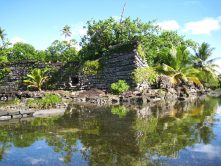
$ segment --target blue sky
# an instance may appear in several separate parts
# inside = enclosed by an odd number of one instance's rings
[[[126,2],[125,17],[129,16],[133,18],[140,17],[143,21],[156,20],[162,28],[172,30],[177,30],[180,34],[184,34],[188,38],[201,42],[205,41],[211,44],[211,46],[217,48],[214,52],[214,57],[221,56],[221,49],[220,45],[221,41],[221,0],[135,0],[83,0],[79,1],[75,0],[0,0],[0,27],[6,30],[7,36],[12,42],[23,41],[30,43],[38,49],[44,49],[48,47],[54,39],[61,39],[60,31],[65,24],[70,25],[72,28],[74,37],[77,39],[86,32],[81,28],[89,19],[104,19],[110,17],[119,17],[124,3]],[[221,60],[216,62],[221,64]]]

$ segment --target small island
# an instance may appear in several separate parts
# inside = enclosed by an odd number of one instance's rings
[[[220,142],[219,131],[221,125],[217,119],[220,119],[221,91],[221,74],[217,71],[218,65],[214,62],[219,58],[213,58],[214,49],[207,41],[199,43],[180,34],[176,31],[165,30],[154,21],[144,22],[140,19],[123,18],[123,12],[120,20],[112,17],[105,19],[88,21],[84,29],[87,33],[79,40],[75,40],[71,26],[65,25],[60,31],[62,39],[54,40],[48,48],[40,50],[28,43],[22,42],[11,43],[7,37],[7,31],[0,27],[0,164],[13,165],[17,162],[26,165],[66,165],[165,165],[169,164],[186,165],[193,163],[202,163],[204,158],[209,164],[213,155],[215,161],[220,161],[221,147],[213,144],[213,139]],[[207,148],[212,149],[210,154],[206,157],[198,153]],[[13,155],[18,156],[15,160]],[[219,151],[211,153],[215,150]]]

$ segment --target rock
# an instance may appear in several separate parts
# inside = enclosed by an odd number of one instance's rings
[[[8,115],[8,112],[1,110],[0,111],[0,116],[3,116]]]
[[[28,117],[28,114],[22,114],[22,118],[24,118]]]
[[[161,98],[157,97],[155,98],[153,98],[152,101],[153,102],[161,101]]]
[[[9,113],[8,111],[9,115],[16,115],[20,114],[20,111],[9,111]]]
[[[133,104],[139,104],[140,105],[145,103],[145,99],[144,101],[143,97],[134,97],[130,98],[130,103]]]
[[[18,118],[22,118],[22,115],[20,114],[18,115],[12,115],[13,120],[14,119]]]
[[[88,98],[93,97],[100,97],[105,95],[105,92],[101,90],[97,89],[90,89],[90,90],[79,93],[78,97],[90,97]]]
[[[165,75],[160,75],[158,79],[158,85],[159,87],[158,88],[168,89],[172,87],[171,80],[170,82],[170,77],[169,77]]]
[[[122,97],[120,100],[121,103],[130,103],[130,98],[128,98]]]
[[[119,103],[119,99],[115,98],[112,98],[111,101],[112,104],[118,104]]]
[[[0,120],[10,120],[11,118],[11,116],[2,116],[1,115]]]
[[[184,97],[177,97],[179,98],[177,99],[182,101],[187,99]]]
[[[32,115],[35,117],[40,117],[55,116],[59,116],[64,115],[65,109],[49,109],[45,110],[41,110],[37,111]]]
[[[20,114],[24,115],[23,114],[31,115],[36,111],[32,110],[22,110],[21,109]]]

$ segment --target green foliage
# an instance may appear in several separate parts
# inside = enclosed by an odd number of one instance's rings
[[[158,76],[158,75],[154,68],[152,67],[143,67],[135,69],[135,71],[133,73],[133,78],[135,82],[139,84],[146,83],[152,84],[156,83]]]
[[[81,43],[82,49],[80,52],[80,56],[82,60],[93,60],[99,58],[105,53],[109,50],[109,47],[122,43],[134,41],[139,41],[142,43],[145,41],[151,41],[149,40],[151,36],[156,34],[158,30],[157,26],[155,26],[152,22],[144,23],[139,19],[133,20],[132,21],[129,17],[119,22],[114,19],[115,18],[110,18],[106,20],[101,20],[97,21],[93,20],[87,22],[87,35],[85,35],[82,39]]]
[[[81,70],[84,75],[95,75],[100,71],[102,70],[102,66],[100,61],[98,60],[96,60],[90,61],[89,60],[85,62],[84,63]]]
[[[111,109],[111,113],[118,116],[120,118],[122,118],[126,116],[129,111],[126,107],[122,106],[113,106]]]
[[[128,91],[129,87],[129,86],[125,80],[119,80],[116,82],[111,84],[111,89],[114,94],[122,94],[124,92]]]
[[[76,50],[72,45],[70,42],[74,42],[75,44],[75,41],[63,41],[55,40],[47,49],[45,53],[45,59],[46,61],[57,62],[65,62],[74,61],[78,60],[78,54]]]
[[[145,53],[145,52],[141,44],[139,44],[137,48],[137,51],[140,57],[141,57],[144,61],[146,57],[144,56],[146,56]]]
[[[28,106],[34,108],[38,108],[43,109],[52,108],[56,106],[56,105],[61,103],[62,101],[61,97],[57,95],[51,94],[47,94],[41,99],[28,99],[26,103],[27,105]]]
[[[202,84],[206,87],[218,87],[219,85],[219,78],[215,75],[214,75],[211,73],[202,69],[197,69],[199,70],[198,77]]]
[[[214,50],[214,48],[211,48],[209,44],[205,42],[204,42],[197,48],[196,55],[200,60],[204,62],[210,58]]]
[[[219,79],[217,73],[219,73],[215,70],[220,66],[214,63],[214,62],[221,57],[218,58],[210,59],[214,50],[214,48],[211,48],[209,44],[204,42],[197,48],[196,54],[195,67],[200,70],[199,77],[203,84],[207,87],[211,87],[218,86]]]
[[[17,98],[14,98],[16,99],[5,101],[0,101],[0,103],[1,107],[5,107],[10,106],[19,105],[21,102],[21,100]]]
[[[180,83],[190,81],[195,83],[196,85],[201,86],[203,86],[202,85],[198,77],[199,70],[195,69],[191,63],[192,57],[190,53],[185,46],[179,46],[175,48],[174,47],[170,50],[171,58],[170,62],[167,63],[169,64],[162,64],[162,65],[157,67],[158,72],[162,73],[166,75],[170,76],[171,83],[174,85],[179,85]]]
[[[42,69],[44,70],[39,69],[35,68],[37,69],[33,69],[29,75],[28,73],[26,80],[25,78],[24,83],[28,85],[28,88],[33,87],[33,88],[37,88],[37,90],[41,91],[43,85],[46,81],[48,77],[47,74],[47,69]]]
[[[8,60],[7,56],[0,56],[0,64],[5,63],[9,62],[8,61]]]
[[[15,44],[14,45],[11,50],[10,54],[8,54],[8,60],[11,61],[16,61],[31,60],[35,60],[37,55],[37,53],[35,49],[32,45],[25,43],[19,42]]]
[[[4,69],[0,70],[0,80],[4,78],[6,76],[11,72],[11,69],[9,68],[2,68]]]

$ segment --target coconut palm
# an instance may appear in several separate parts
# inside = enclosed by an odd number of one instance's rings
[[[206,76],[212,76],[214,80],[215,79],[218,79],[217,73],[216,69],[220,66],[214,63],[219,58],[215,58],[211,59],[210,57],[212,56],[214,49],[215,48],[211,48],[209,44],[204,42],[197,48],[196,53],[196,57],[197,57],[195,65],[196,68],[200,68],[202,71],[203,72],[207,73]]]
[[[3,32],[6,31],[0,27],[0,37],[1,45],[0,46],[4,47],[5,43],[4,45],[5,41],[5,37],[7,35]]]
[[[4,32],[5,30],[0,27],[0,39],[3,41],[5,38],[6,34]]]
[[[47,69],[42,70],[40,69],[35,69],[33,70],[32,70],[30,74],[27,75],[27,79],[23,81],[25,82],[24,83],[28,85],[28,87],[32,87],[37,88],[40,92],[42,89],[42,85],[44,84],[48,77],[47,76]]]
[[[211,56],[214,50],[214,48],[211,48],[209,44],[205,42],[203,42],[197,49],[196,53],[196,57],[203,62],[206,62]]]
[[[197,76],[197,75],[199,72],[199,70],[195,68],[191,65],[192,57],[190,53],[185,46],[180,46],[176,48],[172,47],[170,55],[171,54],[170,64],[163,64],[162,66],[158,67],[157,66],[157,70],[169,76],[172,84],[175,86],[178,85],[183,82],[187,82],[190,81],[194,83],[199,86],[203,86],[202,85],[200,81]]]
[[[65,25],[62,30],[62,35],[66,36],[65,37],[65,38],[70,37],[71,37],[72,33],[71,31],[71,27],[67,25]]]

